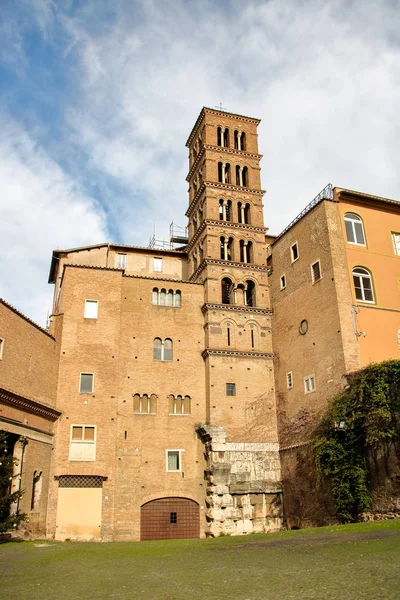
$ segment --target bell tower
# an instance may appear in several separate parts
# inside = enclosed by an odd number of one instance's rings
[[[280,466],[277,427],[271,332],[271,310],[266,261],[266,248],[262,198],[264,194],[260,181],[260,161],[262,157],[258,152],[257,119],[203,107],[187,142],[189,153],[189,207],[186,214],[189,219],[189,234],[188,247],[190,280],[204,285],[204,303],[202,310],[204,317],[205,347],[202,353],[205,362],[207,413],[206,423],[198,430],[205,443],[209,464],[209,507],[207,515],[211,534],[263,531],[280,524]],[[276,509],[258,520],[255,516],[257,511],[253,501],[263,506],[272,501]],[[237,484],[246,480],[245,490]],[[245,514],[253,515],[246,524]]]

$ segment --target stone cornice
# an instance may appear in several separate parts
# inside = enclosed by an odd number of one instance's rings
[[[169,282],[176,283],[184,285],[186,284],[197,285],[201,285],[203,284],[197,282],[175,278],[166,278],[156,277],[141,275],[132,275],[124,274],[123,277],[139,279],[143,279],[155,281],[162,283],[163,282]]]
[[[262,359],[273,360],[274,356],[272,353],[256,352],[258,351],[250,352],[230,350],[221,350],[206,348],[202,353],[203,360],[204,359],[210,356],[226,356],[246,358],[258,358]]]
[[[53,422],[55,422],[62,413],[55,409],[32,400],[18,395],[3,388],[0,388],[0,402],[11,407],[42,417]]]
[[[258,314],[271,315],[274,311],[271,309],[265,309],[257,307],[243,306],[224,304],[215,304],[205,303],[201,309],[204,315],[207,311],[214,310],[224,310],[237,312],[254,313]]]
[[[210,145],[203,145],[194,162],[187,175],[186,180],[188,182],[205,154],[205,150],[208,150],[218,152],[226,152],[227,154],[231,154],[241,156],[245,158],[254,158],[260,160],[264,157],[260,154],[251,153],[243,150],[233,149],[225,147],[216,146]]]
[[[256,265],[252,263],[244,263],[229,261],[219,259],[215,259],[205,258],[190,278],[190,281],[194,280],[208,264],[212,264],[220,266],[226,266],[239,268],[243,268],[253,270],[266,272],[267,274],[268,269],[266,266]]]
[[[225,227],[244,230],[257,232],[265,234],[268,230],[268,228],[262,227],[256,227],[249,224],[234,223],[229,221],[205,219],[201,224],[190,241],[186,247],[186,251],[189,252],[208,224],[209,225],[220,227]]]
[[[193,210],[202,194],[207,188],[215,188],[224,190],[233,191],[239,192],[243,194],[252,194],[262,196],[266,193],[265,190],[258,190],[242,186],[238,186],[231,184],[226,184],[218,182],[204,181],[203,182],[193,199],[188,208],[185,214],[188,218],[192,214]]]
[[[257,125],[260,123],[260,119],[250,117],[224,111],[212,109],[207,107],[203,107],[189,136],[186,143],[186,146],[189,147],[199,128],[206,114],[210,114],[217,115],[224,119],[228,118],[242,122],[253,123]]]

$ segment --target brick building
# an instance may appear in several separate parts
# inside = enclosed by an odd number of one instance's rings
[[[43,369],[33,385],[15,391],[47,406],[52,453],[46,453],[45,485],[42,490],[41,530],[58,539],[132,540],[274,531],[283,525],[281,460],[289,517],[294,505],[290,487],[296,477],[294,448],[303,447],[331,397],[346,385],[344,374],[374,360],[398,356],[399,306],[399,203],[328,187],[279,237],[268,236],[264,223],[256,119],[203,107],[186,144],[189,151],[189,199],[187,236],[174,237],[169,249],[108,244],[54,251],[49,280],[54,286],[54,304],[48,332],[19,317],[30,329],[4,329],[1,321],[0,337],[23,347],[35,329]],[[10,389],[30,371],[31,365],[4,361],[0,366],[0,385]],[[28,493],[38,467],[21,482]]]

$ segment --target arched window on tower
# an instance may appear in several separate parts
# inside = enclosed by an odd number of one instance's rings
[[[225,304],[231,304],[232,288],[232,282],[230,278],[226,277],[222,279],[221,284],[221,295],[222,303]]]
[[[226,163],[225,166],[225,179],[224,183],[231,183],[231,165],[228,163]]]
[[[248,203],[247,202],[244,208],[244,223],[246,224],[250,224],[250,204]]]
[[[253,261],[253,245],[251,241],[249,241],[247,245],[247,261],[248,263],[252,263]]]
[[[243,284],[239,284],[236,289],[235,296],[236,296],[235,303],[236,304],[241,305],[245,305],[245,287]]]
[[[236,165],[236,185],[242,185],[241,182],[242,181],[241,176],[241,167],[238,165]]]
[[[250,307],[256,306],[256,287],[254,282],[250,280],[246,280],[245,299],[245,305],[248,306],[252,306]]]
[[[248,188],[248,169],[245,165],[242,170],[242,184],[240,184]]]
[[[227,128],[225,128],[223,136],[223,146],[225,147],[229,147],[229,129]]]
[[[222,142],[223,142],[222,137],[222,129],[219,125],[219,127],[217,127],[217,144],[218,146],[222,146],[223,145]]]
[[[234,132],[234,147],[235,149],[239,149],[239,133],[236,129]]]
[[[246,150],[246,136],[245,132],[242,132],[240,136],[240,149],[242,150]]]
[[[224,201],[223,199],[219,199],[219,218],[220,220],[224,220],[224,207],[223,205]]]
[[[223,183],[224,173],[223,163],[221,162],[219,162],[218,165],[218,181]]]

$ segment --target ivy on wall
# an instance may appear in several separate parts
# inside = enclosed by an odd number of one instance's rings
[[[383,456],[400,449],[400,360],[392,360],[369,366],[348,376],[349,386],[345,391],[334,399],[329,411],[315,434],[312,444],[317,471],[319,476],[328,478],[338,515],[343,522],[356,521],[362,513],[371,507],[371,494],[368,457],[371,452]]]

